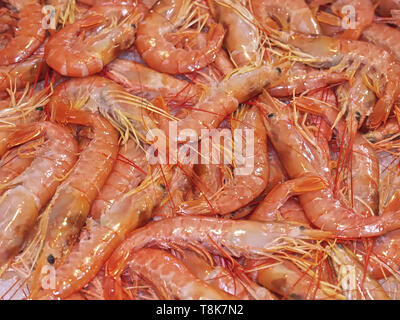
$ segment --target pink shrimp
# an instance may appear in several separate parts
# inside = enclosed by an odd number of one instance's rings
[[[243,6],[239,3],[231,0],[214,0],[209,2],[210,8],[216,20],[224,26],[227,30],[224,42],[225,47],[229,52],[232,59],[239,67],[248,64],[255,64],[259,59],[259,53],[261,45],[261,39],[259,31],[256,25],[256,21],[250,12]]]
[[[400,88],[396,79],[400,73],[400,66],[393,54],[371,43],[361,41],[337,39],[322,36],[314,37],[310,37],[299,34],[295,34],[291,35],[282,33],[276,34],[280,40],[295,47],[300,51],[309,55],[312,60],[311,65],[318,67],[333,67],[334,70],[340,72],[345,71],[352,76],[359,69],[362,77],[366,76],[372,80],[372,85],[379,94],[379,98],[367,120],[367,124],[369,128],[376,128],[387,121],[395,101],[398,97]]]
[[[172,41],[168,40],[168,36],[176,30],[183,23],[192,7],[192,4],[187,0],[174,0],[168,1],[160,0],[153,6],[151,11],[138,26],[137,33],[137,38],[135,44],[137,49],[147,64],[152,68],[158,71],[174,74],[185,73],[190,73],[205,67],[214,61],[216,54],[221,48],[224,36],[223,26],[215,24],[209,29],[206,44],[198,49],[181,48],[177,48]]]
[[[67,174],[76,161],[77,144],[68,130],[58,125],[48,122],[35,122],[34,124],[28,125],[15,132],[8,140],[8,146],[12,147],[33,139],[43,137],[45,141],[35,154],[35,158],[31,164],[23,173],[12,180],[5,186],[7,190],[3,195],[1,201],[1,228],[2,232],[0,238],[0,263],[1,273],[4,271],[8,263],[18,251],[24,242],[29,231],[34,224],[39,212],[56,191],[57,186],[61,183],[60,179]]]
[[[110,5],[108,6],[97,6],[90,9],[83,18],[72,24],[66,26],[50,38],[45,50],[45,58],[47,64],[59,73],[65,76],[83,77],[94,74],[102,70],[104,66],[116,58],[125,49],[131,46],[134,42],[135,30],[135,26],[141,17],[141,13],[135,11],[133,7],[118,5]]]
[[[207,284],[206,282],[199,279],[177,258],[165,251],[157,249],[148,249],[142,249],[134,253],[130,258],[128,268],[135,272],[153,285],[158,293],[160,298],[169,299],[200,300],[229,300],[237,298],[217,288]]]
[[[172,243],[185,247],[193,245],[200,245],[209,251],[214,254],[220,254],[221,245],[226,250],[234,257],[246,256],[255,257],[281,245],[288,245],[285,237],[290,237],[291,240],[296,239],[322,239],[330,236],[331,234],[323,231],[307,229],[306,227],[287,223],[266,223],[255,221],[221,219],[217,218],[184,216],[184,217],[169,218],[145,225],[146,226],[131,233],[130,237],[116,249],[110,258],[107,263],[107,271],[111,276],[116,276],[122,272],[131,255],[137,250],[147,246],[155,245],[168,247]]]
[[[243,271],[241,270],[230,272],[225,268],[219,265],[215,266],[213,260],[211,264],[194,252],[188,250],[184,250],[181,259],[185,265],[195,276],[211,285],[243,300],[249,300],[253,298],[257,300],[274,300],[276,299],[273,294],[266,289],[260,286],[244,275]]]
[[[291,30],[307,34],[320,34],[321,32],[319,25],[312,12],[304,0],[281,0],[283,1],[275,0],[253,0],[249,2],[255,16],[263,28],[268,27],[272,18],[274,18],[280,23],[284,30]]]
[[[267,122],[266,122],[268,134],[286,169],[291,179],[296,178],[306,173],[310,173],[318,175],[325,180],[326,188],[320,191],[311,192],[300,195],[300,202],[309,220],[315,225],[324,230],[334,231],[337,236],[344,237],[367,237],[380,235],[392,230],[399,228],[398,224],[397,213],[393,211],[381,217],[374,216],[370,217],[361,216],[338,200],[333,193],[332,179],[327,161],[329,157],[316,145],[312,145],[296,128],[291,116],[288,107],[282,106],[280,102],[274,101],[264,105],[268,113]]]
[[[222,190],[211,199],[194,200],[183,203],[179,206],[179,212],[186,214],[218,214],[225,215],[239,209],[254,200],[265,188],[268,182],[269,172],[268,156],[266,134],[261,114],[257,108],[253,107],[239,112],[239,116],[232,121],[233,127],[243,131],[248,130],[253,130],[254,134],[254,145],[252,145],[252,152],[246,154],[242,164],[238,164],[238,170],[247,168],[249,172],[241,175],[237,175],[223,186]],[[243,133],[243,149],[250,142]]]
[[[144,224],[152,217],[153,211],[156,206],[163,198],[166,194],[165,185],[170,179],[170,175],[168,168],[164,168],[163,175],[159,172],[149,173],[145,180],[136,188],[120,195],[108,209],[103,211],[99,219],[95,220],[91,218],[86,220],[86,225],[82,233],[79,241],[65,258],[63,263],[56,267],[56,281],[54,290],[41,290],[35,295],[42,299],[64,298],[79,290],[92,280],[100,270],[114,251],[124,240],[131,231]]]
[[[18,23],[17,24],[14,38],[10,39],[6,45],[0,50],[0,65],[5,66],[19,62],[27,58],[37,50],[44,40],[46,32],[42,25],[43,14],[42,13],[42,8],[38,1],[34,0],[23,1],[17,0],[6,1],[17,10]]]
[[[153,99],[160,95],[162,96],[167,104],[178,105],[193,105],[197,103],[204,91],[200,85],[193,84],[183,80],[180,80],[168,74],[158,72],[141,64],[126,60],[118,59],[108,65],[105,69],[106,76],[127,88],[129,92],[135,94],[139,93],[149,100]]]
[[[73,169],[59,187],[46,210],[48,217],[48,226],[44,236],[44,246],[40,252],[32,282],[31,295],[34,296],[40,289],[43,269],[45,265],[51,264],[60,265],[77,239],[90,211],[90,207],[111,171],[118,151],[118,135],[113,126],[106,120],[100,116],[82,111],[72,110],[66,110],[65,106],[51,105],[53,118],[60,121],[88,126],[92,127],[92,140],[81,153],[78,160]]]

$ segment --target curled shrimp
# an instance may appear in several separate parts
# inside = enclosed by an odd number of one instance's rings
[[[270,26],[275,21],[271,19],[277,20],[284,30],[291,30],[307,34],[320,34],[321,32],[319,25],[312,12],[304,0],[262,0],[253,0],[249,2],[255,16],[263,28]]]
[[[86,224],[79,242],[64,259],[64,262],[56,267],[55,289],[41,290],[35,296],[42,298],[64,298],[69,296],[73,293],[82,288],[93,279],[103,266],[116,248],[120,245],[131,231],[147,222],[152,216],[154,208],[163,198],[166,192],[164,184],[170,180],[170,175],[167,167],[163,169],[164,176],[158,171],[149,174],[146,178],[139,186],[120,195],[108,209],[103,211],[99,219],[94,219],[90,218],[86,220]]]
[[[218,288],[214,287],[199,279],[177,258],[168,252],[158,249],[152,249],[148,248],[139,250],[132,255],[128,264],[128,268],[135,272],[155,286],[157,292],[159,292],[159,297],[165,297],[169,299],[200,300],[228,300],[237,299],[236,297],[229,294]]]
[[[45,30],[42,25],[42,21],[43,17],[42,12],[42,8],[38,1],[32,0],[25,1],[15,0],[6,1],[13,8],[8,11],[17,10],[18,22],[16,26],[15,36],[11,39],[8,42],[0,51],[0,65],[5,66],[19,62],[27,58],[39,48],[45,38]]]
[[[218,214],[225,215],[239,209],[254,200],[265,188],[268,182],[269,170],[267,143],[266,134],[261,114],[257,107],[253,107],[239,111],[239,115],[232,121],[233,127],[243,131],[248,130],[253,130],[254,134],[254,139],[251,152],[245,155],[246,159],[240,164],[236,169],[242,170],[246,168],[248,172],[236,176],[225,184],[219,192],[210,199],[193,200],[182,203],[179,207],[180,212],[186,214]],[[243,149],[251,142],[243,135]]]
[[[27,58],[20,62],[7,65],[8,66],[0,66],[0,91],[4,91],[9,88],[13,87],[17,89],[22,89],[28,84],[33,83],[41,78],[44,74],[47,69],[44,59],[44,46],[40,47],[40,48]]]
[[[381,235],[398,228],[398,221],[396,212],[392,211],[386,215],[365,217],[359,214],[347,206],[335,196],[333,190],[332,179],[328,165],[328,157],[325,151],[306,137],[304,132],[300,132],[293,121],[289,108],[284,106],[279,102],[274,100],[274,102],[269,102],[265,105],[267,114],[266,120],[267,132],[289,176],[293,179],[301,176],[306,173],[311,173],[319,176],[325,180],[326,188],[320,191],[315,191],[306,193],[299,196],[300,202],[309,220],[315,225],[322,229],[335,232],[336,236],[343,237],[365,237]]]
[[[55,120],[87,126],[91,126],[93,137],[86,147],[81,153],[74,167],[68,176],[58,188],[46,210],[48,217],[48,227],[43,236],[44,240],[44,245],[40,252],[32,282],[31,295],[34,296],[40,289],[44,266],[51,264],[60,265],[77,239],[90,211],[90,207],[111,171],[118,151],[118,135],[112,125],[106,120],[98,115],[76,110],[67,110],[62,106],[52,105],[52,116]]]
[[[17,253],[27,236],[28,232],[34,224],[39,212],[56,191],[57,186],[61,183],[60,179],[66,175],[76,161],[77,145],[69,131],[63,127],[49,122],[36,122],[22,128],[14,133],[8,140],[8,146],[15,146],[30,140],[43,137],[44,141],[35,154],[35,158],[27,169],[20,175],[3,186],[7,191],[2,195],[1,202],[1,210],[2,214],[1,223],[0,251],[0,264],[2,273],[5,269],[7,264]]]
[[[357,71],[360,71],[361,76],[370,79],[370,85],[378,95],[378,100],[368,118],[367,123],[368,127],[374,129],[387,121],[395,101],[398,97],[400,88],[396,80],[400,72],[400,67],[395,57],[389,52],[384,49],[373,44],[361,41],[337,39],[324,36],[311,37],[300,34],[287,34],[281,33],[277,36],[285,43],[294,46],[299,54],[306,54],[309,64],[318,67],[331,67],[331,69],[342,73],[344,70],[350,79]]]
[[[173,41],[169,40],[168,36],[177,30],[179,26],[183,24],[193,7],[189,0],[174,0],[168,1],[160,0],[153,6],[151,11],[138,26],[137,33],[137,38],[135,44],[138,51],[144,60],[149,66],[158,71],[174,74],[183,73],[190,73],[205,67],[214,61],[217,53],[221,48],[224,37],[224,31],[222,26],[217,24],[211,26],[208,32],[206,43],[197,49],[181,48],[174,45]]]
[[[209,251],[214,254],[219,254],[222,247],[234,257],[246,256],[255,257],[282,246],[290,246],[287,239],[298,239],[310,240],[318,238],[322,239],[330,236],[330,233],[305,228],[305,226],[286,223],[266,223],[255,221],[220,219],[218,218],[185,216],[179,217],[169,218],[148,224],[144,227],[136,230],[116,249],[106,264],[108,274],[115,276],[120,274],[129,260],[130,255],[141,248],[152,245],[163,246],[168,247],[169,244],[173,243],[183,247],[187,247],[193,245],[200,245]]]
[[[130,47],[134,43],[135,30],[135,26],[141,17],[141,13],[136,12],[132,7],[116,5],[108,6],[97,6],[92,8],[86,13],[84,17],[72,24],[66,26],[50,38],[45,49],[45,55],[46,63],[55,70],[64,76],[83,77],[94,74],[102,70],[104,66],[113,60],[125,49]]]
[[[230,0],[214,0],[210,2],[210,8],[216,20],[226,28],[227,32],[224,40],[224,44],[229,53],[231,58],[239,67],[248,64],[254,64],[259,60],[259,56],[261,41],[261,36],[253,16],[244,6],[237,2]]]

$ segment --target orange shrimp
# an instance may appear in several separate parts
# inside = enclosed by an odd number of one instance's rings
[[[257,300],[273,300],[277,299],[266,289],[253,282],[248,278],[245,278],[235,270],[234,273],[230,272],[225,268],[221,266],[215,266],[210,264],[193,251],[184,250],[181,259],[185,265],[195,276],[211,285],[243,300],[249,300],[253,298]]]
[[[152,68],[158,71],[174,74],[194,72],[205,67],[214,61],[217,53],[221,48],[224,37],[224,31],[222,26],[215,24],[209,29],[206,43],[198,49],[180,48],[174,45],[173,41],[169,41],[169,36],[176,31],[179,26],[183,24],[193,6],[189,0],[169,0],[171,1],[160,0],[153,6],[151,11],[138,26],[137,32],[137,36],[135,44],[138,51],[147,64]]]
[[[57,186],[61,183],[60,178],[64,177],[75,163],[77,150],[77,144],[68,130],[58,125],[48,122],[36,122],[22,128],[14,133],[8,140],[8,146],[12,147],[33,139],[43,137],[45,140],[41,146],[37,151],[34,159],[29,167],[21,174],[4,186],[8,190],[2,195],[0,212],[1,212],[0,259],[0,274],[4,271],[8,263],[18,252],[25,240],[29,230],[31,229],[35,222],[39,212],[50,199],[56,191]]]
[[[134,253],[130,258],[128,268],[135,272],[153,285],[158,293],[160,298],[169,299],[196,300],[228,300],[237,299],[236,297],[206,283],[206,282],[199,279],[178,259],[169,253],[165,251],[157,249],[142,249]]]
[[[141,64],[126,60],[118,59],[106,66],[105,71],[106,76],[127,88],[130,93],[143,95],[147,99],[151,101],[161,95],[168,105],[193,105],[197,103],[204,91],[200,85],[193,84],[183,80],[178,79],[168,74],[158,72]]]
[[[18,89],[24,88],[28,84],[33,83],[38,80],[40,80],[45,73],[47,69],[44,59],[44,45],[35,52],[27,58],[20,62],[7,65],[8,66],[0,66],[0,91],[4,91],[12,86]]]
[[[18,22],[16,26],[15,36],[11,39],[8,42],[0,51],[0,65],[5,66],[19,62],[27,58],[37,50],[44,40],[46,32],[42,25],[43,14],[42,13],[42,8],[38,1],[34,0],[23,1],[17,0],[9,0],[8,2],[17,12]]]
[[[214,0],[209,2],[210,8],[216,20],[227,29],[226,35],[224,40],[224,44],[232,59],[239,67],[248,64],[255,64],[259,59],[259,53],[261,45],[261,37],[254,18],[250,12],[243,6],[239,3],[231,0]]]
[[[391,52],[395,55],[398,61],[400,61],[400,45],[399,41],[400,37],[400,31],[396,28],[391,27],[385,24],[374,23],[363,32],[362,38],[377,45],[382,47]]]
[[[368,127],[374,129],[387,121],[395,101],[398,97],[400,90],[400,86],[396,80],[400,72],[400,66],[393,54],[371,43],[361,41],[337,39],[323,36],[310,37],[300,34],[289,34],[279,33],[278,38],[286,44],[292,45],[300,51],[307,54],[310,60],[310,64],[317,67],[332,67],[331,69],[340,72],[345,71],[350,77],[360,70],[361,76],[369,78],[372,86],[378,94],[379,98],[372,110],[367,122]]]
[[[167,168],[163,168],[163,175],[158,172],[150,173],[142,183],[136,188],[131,191],[125,192],[113,203],[109,209],[103,211],[99,219],[95,220],[90,218],[86,220],[86,225],[79,241],[65,258],[61,265],[56,266],[56,277],[55,288],[51,290],[42,290],[37,293],[35,297],[46,298],[64,298],[79,290],[92,280],[103,266],[116,248],[120,245],[132,230],[146,223],[152,216],[153,211],[156,205],[162,200],[166,193],[165,187],[165,183],[170,180],[170,174]]]
[[[258,283],[262,284],[263,286],[287,299],[294,300],[342,300],[345,298],[333,290],[329,290],[328,288],[322,288],[316,279],[297,268],[294,264],[289,261],[280,261],[273,258],[265,260],[246,260],[246,268],[252,270],[252,277],[256,279]]]
[[[135,30],[135,26],[141,17],[141,13],[136,12],[133,7],[117,5],[97,6],[90,9],[83,18],[72,24],[68,25],[51,37],[45,48],[45,58],[48,65],[59,73],[65,76],[82,77],[94,74],[101,71],[103,67],[116,58],[125,49],[131,46],[134,42]]]
[[[284,30],[291,30],[307,34],[320,34],[321,32],[320,27],[312,12],[304,0],[250,0],[250,5],[255,16],[263,28],[269,27],[272,18],[276,19],[281,25]]]
[[[208,90],[201,100],[193,107],[188,110],[184,110],[176,116],[180,120],[175,120],[178,132],[177,139],[179,143],[186,142],[187,138],[180,135],[180,131],[189,128],[198,134],[198,138],[202,136],[201,129],[215,129],[225,118],[236,110],[239,104],[248,100],[261,92],[263,88],[279,77],[280,69],[269,65],[264,65],[260,67],[249,68],[245,67],[237,69],[232,75],[222,81],[215,87],[208,88]],[[165,132],[169,132],[169,127],[170,121],[166,121],[160,124],[160,128]]]
[[[302,226],[286,223],[265,223],[256,221],[238,220],[204,217],[185,216],[165,219],[148,224],[144,227],[136,230],[116,249],[108,261],[106,267],[107,272],[113,276],[119,275],[124,269],[129,260],[130,255],[137,250],[150,245],[167,246],[172,243],[184,247],[200,245],[214,254],[220,254],[221,247],[235,257],[245,256],[250,257],[255,257],[281,246],[288,245],[287,238],[292,240],[299,239],[322,239],[330,236],[330,233],[317,230],[312,230]]]
[[[254,134],[254,144],[250,153],[245,155],[246,159],[238,165],[237,169],[251,169],[241,175],[235,175],[235,177],[226,183],[223,187],[213,198],[209,199],[194,200],[185,202],[179,205],[179,212],[186,214],[218,214],[225,215],[239,209],[254,200],[264,190],[268,183],[269,171],[267,144],[266,134],[261,114],[256,107],[240,110],[239,115],[232,123],[233,127],[243,131],[248,130],[253,130]],[[249,142],[243,133],[243,149]]]
[[[341,245],[337,245],[330,248],[330,256],[332,259],[338,278],[339,285],[342,286],[344,294],[348,300],[391,300],[378,281],[367,272],[366,274],[364,267],[352,253],[348,249]]]
[[[53,118],[58,121],[73,123],[91,127],[93,137],[91,141],[81,153],[76,164],[68,176],[59,187],[46,210],[48,217],[48,227],[44,236],[44,246],[40,252],[32,282],[31,294],[34,296],[40,288],[43,266],[51,264],[60,265],[77,239],[90,211],[90,207],[111,171],[118,151],[118,137],[117,133],[111,124],[101,116],[77,110],[66,110],[63,106],[51,105]]]
[[[52,96],[49,102],[50,105],[73,106],[88,111],[101,114],[120,129],[122,134],[126,139],[126,134],[130,134],[135,137],[145,137],[147,132],[144,125],[148,116],[144,106],[146,101],[137,98],[127,93],[123,87],[111,80],[98,76],[84,77],[86,78],[73,79],[63,82],[56,87]]]
[[[250,220],[267,221],[279,221],[276,216],[279,214],[279,210],[290,197],[304,193],[323,189],[325,186],[323,180],[318,177],[307,176],[303,176],[293,180],[289,180],[285,182],[279,184],[274,187],[268,194],[265,198],[257,207],[254,211],[249,218]]]
[[[90,216],[97,221],[103,213],[111,207],[120,196],[139,185],[146,176],[147,164],[144,152],[134,141],[129,140],[125,145],[121,146],[116,162],[110,174],[91,207]]]
[[[377,236],[399,228],[397,214],[394,210],[386,215],[367,217],[360,215],[353,210],[345,205],[334,195],[331,176],[327,161],[329,158],[317,144],[312,145],[296,127],[292,119],[289,108],[281,105],[281,103],[275,100],[272,102],[266,97],[265,109],[268,114],[266,120],[267,132],[287,172],[292,179],[299,177],[306,173],[310,173],[315,174],[323,178],[327,187],[320,191],[311,192],[300,195],[300,202],[309,220],[315,225],[323,230],[333,231],[339,237],[362,237]]]
[[[343,82],[347,79],[343,73],[331,72],[324,70],[319,70],[306,66],[302,64],[296,63],[288,70],[287,74],[283,75],[271,88],[268,88],[268,92],[275,97],[287,97],[300,94],[309,90],[313,90],[325,87],[329,85]]]

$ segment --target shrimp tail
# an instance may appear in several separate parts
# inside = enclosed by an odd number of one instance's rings
[[[54,105],[50,111],[50,119],[53,121],[66,124],[66,123],[70,123],[82,125],[87,125],[90,121],[92,114],[88,112],[83,111],[74,109],[66,104],[59,104],[55,108]]]

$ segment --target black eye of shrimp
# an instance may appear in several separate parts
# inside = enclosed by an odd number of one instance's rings
[[[266,116],[270,119],[272,119],[274,117],[274,113],[271,113]]]
[[[361,119],[361,113],[358,111],[356,111],[355,114],[356,120],[359,122]]]
[[[49,264],[53,265],[55,263],[55,259],[53,255],[51,254],[47,257],[47,262],[48,260]]]

